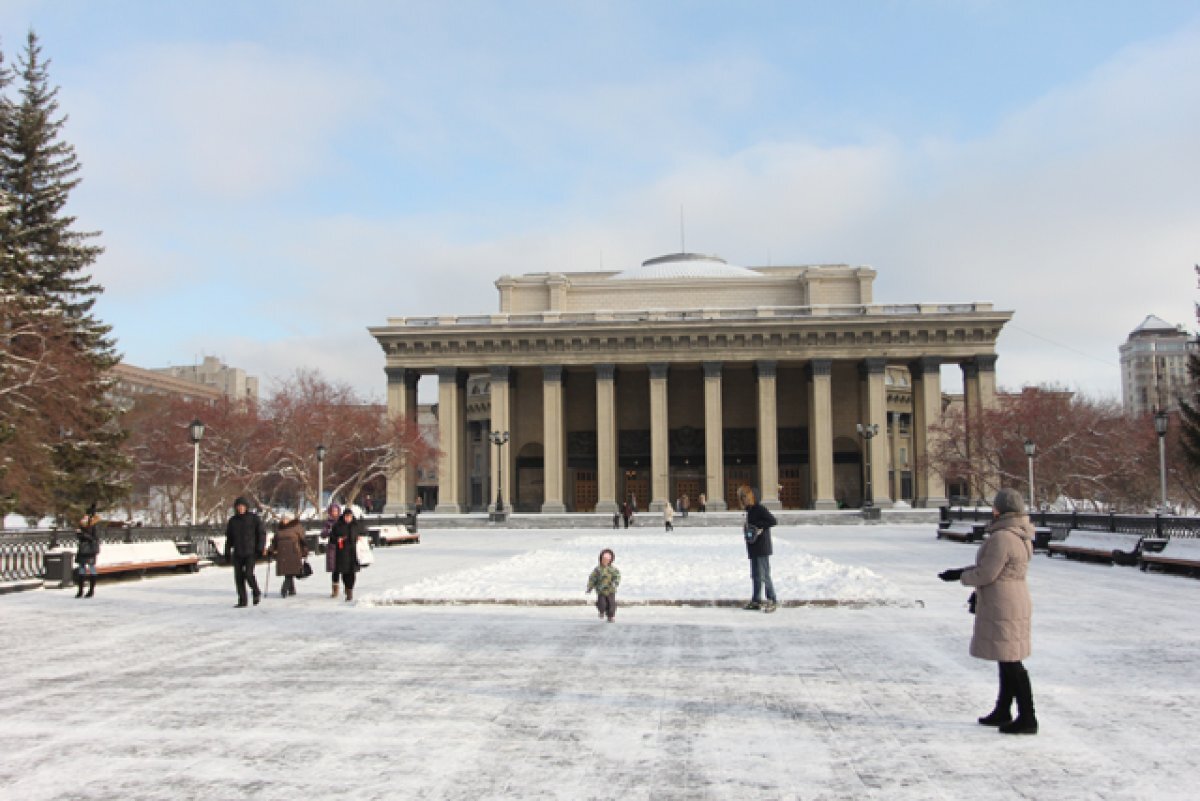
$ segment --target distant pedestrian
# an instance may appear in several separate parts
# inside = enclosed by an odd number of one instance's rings
[[[322,529],[321,538],[325,543],[326,571],[331,574],[332,580],[330,598],[336,598],[339,593],[339,574],[336,567],[336,553],[333,547],[332,536],[332,529],[341,517],[341,507],[336,503],[331,503],[327,510],[327,516]]]
[[[591,572],[585,594],[594,590],[597,594],[596,604],[600,619],[606,619],[610,624],[614,620],[616,609],[616,592],[620,582],[620,571],[612,564],[616,556],[612,550],[606,548],[600,553],[598,566]]]
[[[634,517],[633,507],[630,501],[626,501],[622,506],[621,513],[623,520],[625,529],[629,529],[633,515]]]
[[[690,507],[690,498],[686,493],[682,495],[681,502],[681,507],[682,515],[685,519],[688,515]]]
[[[353,600],[353,590],[355,586],[356,576],[360,569],[357,553],[357,544],[361,531],[361,522],[355,518],[353,508],[348,506],[343,509],[339,521],[333,525],[329,546],[334,552],[335,580],[340,576],[345,587],[345,599],[348,603]]]
[[[619,511],[613,513],[612,518],[612,529],[619,529],[620,527],[621,515]]]
[[[673,531],[673,520],[675,512],[670,503],[666,503],[663,507],[663,513],[664,527],[666,532],[670,532]]]
[[[414,505],[414,515],[419,515],[423,510],[423,498],[418,495],[415,500]]]
[[[697,500],[698,502],[698,508],[699,512],[704,513],[706,512],[706,496],[704,493],[700,493]]]
[[[76,570],[75,582],[77,587],[77,592],[75,598],[86,597],[93,597],[97,577],[96,563],[100,548],[100,542],[98,528],[99,517],[90,510],[80,520],[77,536],[79,541],[75,556]],[[88,583],[88,589],[85,596],[83,587],[86,579]]]
[[[768,613],[776,611],[777,599],[770,572],[770,557],[773,553],[771,528],[778,523],[772,513],[758,502],[752,489],[746,485],[738,489],[738,497],[746,513],[744,528],[748,558],[750,559],[753,588],[751,601],[743,607],[748,610],[761,610]],[[762,592],[765,588],[766,602],[762,602]]]
[[[303,524],[288,513],[284,513],[281,518],[281,522],[270,549],[275,559],[276,572],[283,580],[280,595],[285,598],[296,594],[295,579],[303,574],[304,561],[309,553]]]
[[[991,713],[978,719],[979,724],[999,727],[999,732],[1007,734],[1036,734],[1038,730],[1029,675],[1022,662],[1031,652],[1031,629],[1032,603],[1026,577],[1033,550],[1034,528],[1029,519],[1020,492],[1005,487],[995,495],[992,511],[993,520],[987,526],[988,535],[978,549],[973,567],[942,571],[938,576],[945,581],[958,581],[975,589],[975,618],[969,652],[973,657],[998,662],[999,686],[997,702]],[[1017,706],[1017,719],[1012,718],[1011,707],[1015,699]]]
[[[266,531],[259,516],[249,511],[249,505],[245,498],[239,496],[234,503],[235,514],[228,521],[225,534],[225,556],[227,561],[232,564],[238,596],[237,608],[247,607],[247,584],[252,592],[253,603],[257,605],[261,599],[261,593],[254,573],[257,557],[266,555],[267,542]]]

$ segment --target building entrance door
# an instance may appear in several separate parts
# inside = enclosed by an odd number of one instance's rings
[[[574,512],[594,512],[598,498],[598,488],[596,470],[575,470],[574,483]]]
[[[674,498],[671,499],[673,504],[675,499],[681,499],[685,495],[689,498],[690,509],[694,509],[698,508],[698,497],[701,491],[701,480],[697,477],[685,476],[677,478]]]
[[[634,511],[646,511],[649,507],[650,499],[650,484],[649,477],[639,471],[631,475],[627,473],[624,480],[624,492],[620,502],[630,501],[634,502]]]
[[[804,491],[803,468],[799,466],[781,466],[780,471],[780,483],[782,488],[780,494],[780,501],[783,509],[800,509],[805,507],[804,498]]]
[[[753,486],[754,468],[748,467],[727,465],[725,469],[725,501],[729,510],[737,511],[742,509],[742,505],[738,498],[738,489],[744,485]]]

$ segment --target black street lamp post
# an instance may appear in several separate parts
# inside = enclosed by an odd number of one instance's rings
[[[1032,512],[1036,507],[1034,484],[1033,460],[1036,453],[1036,445],[1032,440],[1027,438],[1023,445],[1024,451],[1027,457],[1028,473],[1029,509]]]
[[[871,478],[871,464],[870,459],[871,441],[879,432],[879,425],[874,423],[866,424],[858,423],[856,427],[859,434],[865,441],[864,453],[865,457],[865,496],[863,504],[863,509],[870,509],[873,505],[873,492]]]
[[[198,465],[199,457],[199,446],[204,434],[205,425],[196,417],[189,426],[189,438],[194,446],[192,501],[190,524],[194,526],[197,522]]]
[[[1159,440],[1160,474],[1161,512],[1166,513],[1168,509],[1166,471],[1165,437],[1168,429],[1169,420],[1167,412],[1163,410],[1159,410],[1154,413],[1154,427]]]
[[[510,433],[506,431],[494,431],[489,434],[489,439],[497,448],[497,492],[494,513],[496,517],[503,519],[505,512],[502,494],[503,478],[503,446],[510,441]]]
[[[323,503],[323,467],[327,452],[327,448],[323,444],[319,444],[316,448],[316,456],[318,464],[318,491],[316,501],[318,516],[318,520],[321,511],[321,507]]]

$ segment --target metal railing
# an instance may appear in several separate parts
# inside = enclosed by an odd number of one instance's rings
[[[1055,539],[1064,537],[1069,530],[1076,529],[1081,530],[1136,534],[1161,538],[1200,538],[1200,518],[1156,514],[1150,515],[1120,515],[1115,513],[1047,512],[1033,512],[1029,518],[1035,525],[1052,529]],[[991,518],[991,510],[983,507],[941,507],[941,517],[942,521],[965,520],[976,522],[985,522]]]
[[[22,581],[45,577],[45,556],[48,551],[58,547],[74,552],[78,540],[71,530],[27,530],[0,533],[0,582]],[[222,528],[201,526],[193,527],[168,527],[106,528],[100,530],[101,544],[162,541],[167,540],[182,545],[187,552],[197,554],[202,560],[219,558],[211,542],[211,538],[224,532]]]

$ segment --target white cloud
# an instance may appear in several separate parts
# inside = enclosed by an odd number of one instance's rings
[[[89,179],[103,184],[105,191],[122,196],[128,193],[190,195],[197,193],[219,199],[239,200],[286,189],[329,170],[335,157],[331,139],[349,123],[354,109],[366,103],[376,88],[371,80],[319,60],[276,54],[257,44],[237,43],[214,45],[179,43],[134,49],[103,63],[64,93],[64,106],[72,109],[73,129],[79,132],[81,155],[89,166]]]

